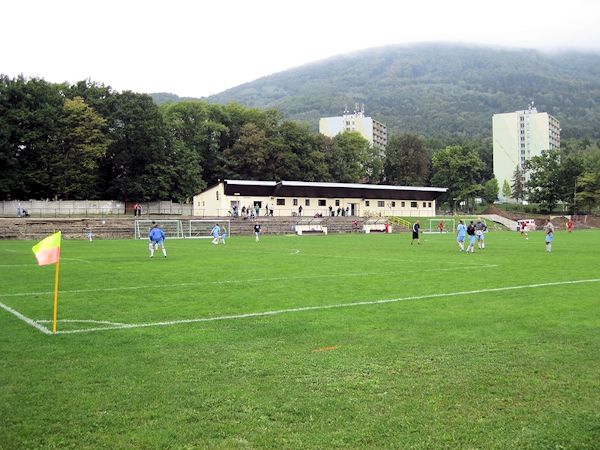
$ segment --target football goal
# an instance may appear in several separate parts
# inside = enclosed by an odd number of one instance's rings
[[[147,239],[150,230],[154,223],[158,224],[164,232],[167,239],[184,238],[184,236],[181,220],[136,220],[134,227],[134,239]]]
[[[451,232],[451,233],[455,232],[455,219],[449,219],[446,218],[442,219],[429,219],[429,230],[423,232],[430,233],[446,233]]]

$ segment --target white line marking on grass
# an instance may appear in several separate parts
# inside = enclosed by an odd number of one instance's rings
[[[102,324],[120,326],[126,326],[127,324],[116,322],[109,321],[87,320],[80,320],[64,319],[60,319],[56,321],[59,323],[85,323]],[[34,322],[41,323],[51,323],[54,321],[50,320],[37,320]]]
[[[179,287],[190,287],[206,285],[221,285],[247,283],[286,281],[328,278],[392,275],[397,275],[399,271],[391,272],[368,272],[337,274],[327,274],[287,277],[258,278],[252,279],[207,281],[179,283],[175,284],[167,284],[152,286],[145,285],[141,286],[133,286],[83,289],[65,290],[59,290],[59,294],[74,294],[94,292],[108,292],[150,289],[154,290],[158,288],[169,289]],[[402,273],[438,272],[462,270],[472,268],[487,268],[498,267],[494,264],[484,264],[480,265],[465,265],[452,267],[441,269],[437,268],[433,269],[422,269],[409,271],[403,270]],[[40,292],[28,292],[10,293],[6,294],[0,293],[0,298],[5,297],[19,297],[39,295],[48,295],[53,294],[53,291],[45,291]]]
[[[34,262],[35,263],[21,264],[1,264],[0,267],[23,267],[38,268],[39,266]]]
[[[280,315],[290,313],[311,311],[374,305],[420,300],[459,296],[515,290],[576,284],[600,282],[600,279],[590,279],[586,280],[578,280],[531,284],[529,285],[520,285],[476,290],[414,296],[398,298],[327,305],[302,307],[251,313],[192,319],[188,319],[150,323],[130,324],[125,324],[100,328],[94,328],[74,330],[57,331],[57,334],[67,334],[82,333],[120,329],[126,329],[167,326],[224,320],[230,320]]]
[[[31,319],[22,314],[6,305],[0,302],[0,307],[12,314],[19,319],[25,322],[45,334],[53,334],[50,330]]]
[[[37,270],[38,266],[33,259],[31,263],[21,264],[0,264],[0,267],[23,267],[36,268]],[[82,259],[70,258],[61,258],[61,262],[68,261],[73,261],[86,263],[90,264],[91,262],[92,261]]]
[[[88,263],[88,264],[92,262],[91,261],[83,259],[73,258],[63,258],[65,257],[61,258],[61,262],[64,261],[72,261]]]

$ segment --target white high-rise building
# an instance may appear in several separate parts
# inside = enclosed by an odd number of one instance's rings
[[[321,118],[319,122],[319,132],[324,135],[329,137],[333,137],[345,131],[355,131],[360,133],[364,138],[368,140],[373,147],[383,149],[387,146],[387,129],[386,125],[371,118],[364,115],[364,105],[360,106],[356,104],[356,108],[352,113],[345,109],[343,116]]]
[[[501,201],[507,201],[511,199],[503,198],[502,189],[505,179],[511,186],[513,182],[513,177],[516,167],[520,168],[523,173],[523,181],[528,180],[528,174],[523,170],[526,161],[535,156],[539,156],[543,150],[556,149],[560,148],[560,132],[559,121],[547,113],[539,113],[532,103],[527,110],[498,114],[493,115],[493,169],[500,191],[499,196]]]

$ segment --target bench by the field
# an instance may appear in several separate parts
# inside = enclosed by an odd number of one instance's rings
[[[295,230],[296,234],[300,235],[307,234],[327,234],[327,227],[319,224],[310,225],[312,224],[307,224],[305,225],[296,225]]]
[[[363,226],[363,230],[365,234],[376,233],[380,232],[383,233],[391,233],[392,231],[392,226],[388,225],[386,231],[386,224],[382,223],[373,223],[371,224],[364,224]]]

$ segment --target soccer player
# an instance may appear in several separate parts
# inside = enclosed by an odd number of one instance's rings
[[[468,253],[473,253],[474,251],[475,239],[475,228],[472,220],[470,223],[467,227],[466,232],[469,237],[469,245],[466,251]]]
[[[484,237],[484,233],[487,229],[486,223],[482,221],[481,218],[478,218],[476,223],[475,224],[475,234],[479,249],[484,249],[485,247]]]
[[[444,222],[445,221],[441,220],[438,225],[439,228],[439,232],[442,233],[444,232]]]
[[[218,223],[212,228],[211,233],[212,237],[213,236],[212,244],[216,244],[215,245],[219,243],[220,235],[221,232],[219,224]]]
[[[466,228],[462,219],[460,219],[457,228],[457,242],[460,248],[460,252],[464,252],[464,242],[466,234]]]
[[[153,221],[152,226],[148,234],[149,242],[150,257],[153,258],[155,249],[157,245],[161,247],[162,252],[165,258],[167,257],[167,253],[164,245],[164,241],[166,238],[164,232],[160,227],[160,226]]]
[[[415,240],[416,240],[418,245],[420,245],[419,234],[420,225],[418,219],[412,226],[412,237],[411,244],[412,246]]]
[[[219,239],[222,244],[226,244],[225,239],[226,239],[228,235],[226,226],[224,225],[221,230],[221,235],[220,233]]]
[[[550,253],[552,245],[554,229],[554,225],[552,223],[550,219],[549,218],[544,228],[546,233],[545,240],[546,248],[546,252]]]
[[[259,240],[259,237],[261,229],[261,226],[258,222],[254,224],[254,230],[256,242],[260,241]]]
[[[569,218],[566,225],[567,230],[570,234],[573,231],[574,223],[572,219],[573,218]]]
[[[85,226],[84,231],[85,235],[89,242],[92,242],[93,240],[93,233],[89,223],[86,223]]]
[[[526,239],[528,239],[527,227],[527,223],[524,221],[522,221],[521,224],[521,236],[525,238]]]

